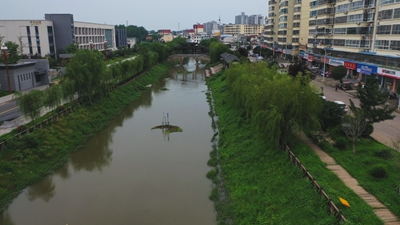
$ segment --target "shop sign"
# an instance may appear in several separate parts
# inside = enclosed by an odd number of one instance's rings
[[[304,54],[303,57],[303,59],[308,59],[308,54]]]
[[[314,55],[313,60],[313,61],[320,62],[321,60],[321,56],[318,56]]]
[[[363,64],[357,64],[357,72],[367,75],[376,74],[377,72],[377,67],[375,66]]]
[[[282,53],[285,54],[285,49],[284,50],[283,48]]]
[[[330,65],[335,66],[343,66],[344,65],[344,61],[334,59],[330,59],[329,62]]]
[[[344,66],[348,69],[353,70],[357,70],[357,64],[352,62],[344,62]]]
[[[330,59],[326,57],[326,58],[322,56],[321,57],[321,62],[327,64],[329,64]]]
[[[382,68],[383,67],[378,67],[377,72],[380,75],[394,78],[396,79],[400,79],[400,71],[392,69]]]
[[[308,55],[308,61],[312,62],[313,60],[313,55]]]

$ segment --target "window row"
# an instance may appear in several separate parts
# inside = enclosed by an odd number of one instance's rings
[[[31,80],[31,77],[33,77],[33,73],[26,73],[28,74],[23,74],[18,76],[18,77],[20,81]]]
[[[397,9],[392,9],[380,11],[378,15],[378,19],[382,20],[391,19],[395,19],[400,18],[400,8],[395,8]]]
[[[377,29],[376,33],[379,34],[400,34],[400,24],[397,24],[393,25],[381,25],[377,27]]]
[[[381,0],[380,3],[380,5],[390,4],[395,3],[399,3],[400,1],[400,0]]]
[[[375,43],[375,47],[379,49],[396,50],[400,50],[400,41],[388,40],[376,40]]]
[[[365,2],[363,1],[358,1],[356,2],[349,3],[347,4],[339,5],[335,7],[336,11],[336,13],[345,12],[355,10],[357,10],[365,8]]]
[[[334,29],[334,33],[335,35],[346,34],[372,34],[373,32],[373,27],[350,27],[348,28],[336,28]]]

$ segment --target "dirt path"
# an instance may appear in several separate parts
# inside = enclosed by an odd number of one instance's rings
[[[358,181],[349,174],[342,166],[338,165],[334,159],[325,152],[323,151],[307,137],[303,135],[301,138],[302,141],[319,156],[321,160],[327,164],[327,168],[333,172],[342,180],[344,184],[350,188],[368,204],[371,206],[374,212],[385,224],[392,225],[400,225],[400,222],[396,215],[394,214],[388,209],[374,196],[367,192],[364,188],[359,185]]]

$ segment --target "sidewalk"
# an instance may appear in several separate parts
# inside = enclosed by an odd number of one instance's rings
[[[321,161],[327,164],[327,168],[337,175],[341,179],[343,183],[351,189],[361,198],[369,205],[370,205],[374,212],[385,224],[396,225],[400,225],[400,222],[395,214],[394,214],[374,196],[366,191],[364,188],[359,185],[358,181],[349,174],[342,166],[338,165],[334,159],[322,150],[307,137],[303,136],[300,140],[307,145],[311,149],[320,157]]]
[[[9,121],[3,121],[5,122],[1,125],[0,126],[0,136],[10,132],[11,131],[21,125],[29,123],[31,120],[25,117],[26,116],[21,116]],[[11,95],[4,96],[0,98],[0,105],[6,102],[10,101],[14,99],[14,95],[13,94],[9,94]],[[27,93],[33,90],[43,90],[49,87],[49,85],[40,85],[42,86],[38,86],[26,91],[21,92],[23,93]],[[41,113],[41,115],[47,113],[47,109],[43,109]]]

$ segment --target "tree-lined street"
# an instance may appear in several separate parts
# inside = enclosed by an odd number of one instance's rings
[[[387,120],[377,123],[373,123],[374,131],[371,136],[381,143],[391,146],[394,140],[398,140],[400,137],[400,117],[398,113],[393,113],[396,117],[392,120]],[[349,106],[350,104],[349,98],[354,102],[356,106],[359,106],[360,102],[356,97],[356,96],[349,92],[341,91],[342,90],[335,91],[335,88],[322,83],[322,82],[317,80],[313,80],[312,83],[320,88],[323,87],[323,91],[328,101],[342,101]],[[355,90],[352,91],[355,92]]]

